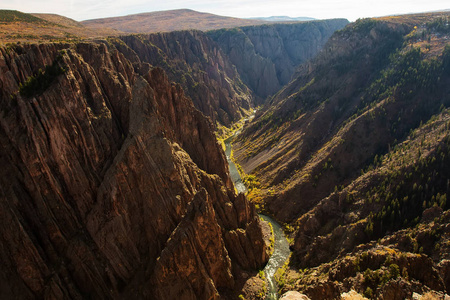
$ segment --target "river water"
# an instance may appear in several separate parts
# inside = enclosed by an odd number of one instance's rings
[[[267,294],[265,299],[278,299],[277,284],[274,276],[278,268],[281,268],[290,254],[289,244],[280,225],[270,217],[265,215],[259,214],[262,219],[272,224],[274,235],[274,251],[263,271],[266,277],[267,283]],[[236,166],[231,160],[231,143],[233,139],[238,133],[224,141],[226,148],[225,153],[229,164],[230,174],[238,193],[243,193],[247,192],[247,188],[243,183]]]

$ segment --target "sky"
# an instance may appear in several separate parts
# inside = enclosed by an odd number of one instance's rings
[[[302,17],[311,17],[319,19],[338,18],[346,18],[353,21],[359,18],[372,17],[450,9],[450,1],[446,0],[339,0],[241,0],[130,0],[124,1],[112,0],[0,0],[0,9],[12,9],[30,13],[56,13],[80,21],[89,19],[128,15],[138,13],[185,8],[221,15],[241,18],[279,16]]]

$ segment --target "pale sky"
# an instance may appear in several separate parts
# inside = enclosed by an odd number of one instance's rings
[[[116,16],[155,11],[186,8],[220,15],[244,18],[251,17],[285,16],[296,17],[312,17],[320,19],[333,18],[346,18],[353,21],[359,18],[380,16],[450,9],[450,2],[446,0],[342,0],[335,1],[331,0],[234,0],[129,0],[125,1],[113,0],[0,0],[0,9],[13,9],[30,13],[56,13],[80,21],[88,19]]]

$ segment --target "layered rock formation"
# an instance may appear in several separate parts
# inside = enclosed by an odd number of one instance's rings
[[[258,219],[253,208],[242,195],[236,196],[232,188],[224,155],[214,136],[212,124],[195,108],[179,86],[171,84],[163,70],[141,63],[136,56],[132,62],[110,45],[89,43],[72,44],[14,45],[0,48],[0,91],[1,95],[0,156],[1,167],[0,184],[0,254],[2,265],[0,272],[0,298],[36,299],[124,298],[167,299],[167,295],[180,299],[214,299],[233,293],[241,270],[249,270],[261,267],[267,259]]]
[[[225,29],[209,32],[208,35],[216,41],[236,67],[244,83],[262,100],[279,91],[281,87],[288,83],[298,66],[315,56],[322,48],[331,35],[337,30],[342,29],[349,22],[344,19],[327,20],[289,24],[278,24],[242,27],[234,29]]]
[[[170,79],[181,84],[183,88],[194,103],[196,107],[212,120],[215,125],[222,125],[229,126],[244,116],[248,115],[253,105],[253,101],[250,91],[242,82],[239,75],[227,57],[222,51],[205,33],[198,31],[182,31],[180,32],[160,33],[156,34],[136,36],[127,36],[121,37],[121,42],[115,44],[125,53],[129,53],[130,58],[137,55],[141,61],[163,68],[167,73]],[[125,49],[124,42],[129,49]]]
[[[249,27],[243,27],[236,29],[214,31],[207,33],[199,31],[184,31],[120,37],[120,40],[109,40],[132,61],[136,59],[163,68],[171,80],[180,83],[197,108],[212,119],[213,123],[219,127],[224,125],[228,127],[241,118],[250,114],[254,105],[255,99],[260,102],[277,91],[289,81],[297,66],[314,56],[322,47],[333,32],[345,26],[349,21],[340,19],[292,24],[279,24]]]

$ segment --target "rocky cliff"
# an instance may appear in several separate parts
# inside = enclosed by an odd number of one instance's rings
[[[121,298],[166,299],[168,295],[178,299],[215,299],[233,294],[241,271],[259,268],[267,259],[258,219],[253,208],[242,195],[236,196],[232,188],[224,155],[214,136],[212,124],[195,108],[180,86],[171,84],[164,71],[141,62],[137,56],[132,62],[113,46],[100,43],[15,45],[0,48],[0,90],[1,94],[0,157],[1,165],[0,188],[0,254],[2,265],[0,272],[0,297],[6,299],[73,299],[90,298],[117,299]]]
[[[208,32],[209,36],[218,43],[237,69],[244,83],[259,97],[260,101],[277,92],[289,82],[297,67],[313,57],[318,53],[334,31],[341,29],[349,22],[344,19],[336,19],[332,20],[316,21],[302,23],[286,24],[278,24],[242,27],[233,29],[224,29]]]
[[[412,297],[413,292],[422,294],[428,291],[449,292],[449,287],[445,285],[448,255],[448,201],[450,175],[447,170],[449,131],[448,120],[450,69],[450,57],[448,12],[387,18],[360,20],[335,33],[317,57],[300,67],[291,82],[271,99],[240,136],[234,147],[234,156],[248,175],[245,179],[251,190],[249,197],[267,211],[283,222],[293,238],[291,264],[282,280],[285,292],[291,288],[304,292],[313,299],[338,298],[341,293],[354,289],[370,298],[395,299],[396,293],[402,298]],[[372,265],[358,261],[377,256],[377,262]],[[424,277],[419,274],[421,270],[429,275]]]
[[[171,80],[180,83],[197,108],[212,119],[214,125],[224,125],[228,127],[242,117],[248,115],[253,105],[253,100],[250,91],[242,82],[239,75],[227,56],[222,51],[205,33],[198,31],[183,31],[179,32],[162,33],[147,35],[121,37],[121,42],[115,45],[125,53],[129,53],[130,57],[137,55],[140,61],[146,62],[164,69]],[[124,42],[129,49],[125,49]]]
[[[280,24],[246,27],[236,29],[213,31],[206,33],[199,31],[184,31],[143,35],[124,36],[117,40],[109,40],[132,61],[136,59],[163,68],[171,80],[180,83],[197,108],[212,119],[214,125],[228,127],[234,122],[251,113],[255,100],[260,102],[277,91],[284,85],[288,83],[297,66],[314,56],[322,47],[333,32],[345,26],[349,21],[339,19],[295,24]]]

